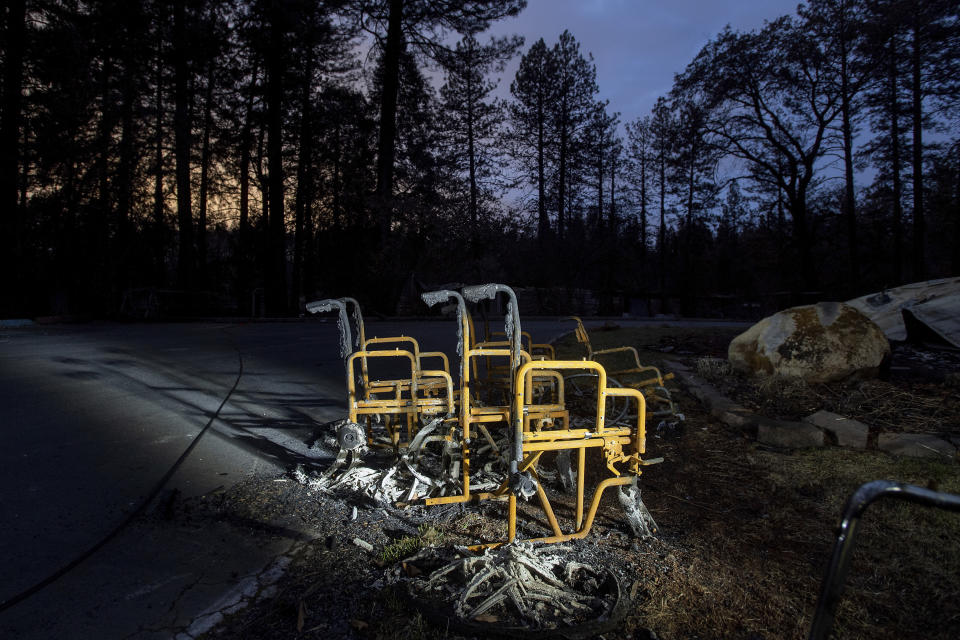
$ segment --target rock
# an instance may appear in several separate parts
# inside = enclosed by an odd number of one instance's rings
[[[677,375],[685,384],[689,393],[699,400],[708,410],[711,416],[732,427],[744,428],[756,422],[754,414],[720,393],[708,383],[692,373],[678,370]]]
[[[737,369],[745,372],[799,378],[811,382],[825,382],[843,379],[853,374],[874,376],[890,353],[889,343],[880,328],[861,312],[846,304],[833,302],[822,302],[817,304],[790,308],[762,320],[732,341],[728,350],[729,361]]]
[[[884,433],[879,435],[878,442],[878,449],[899,456],[927,458],[934,458],[944,460],[956,460],[957,448],[951,443],[937,436],[930,434],[904,433],[900,434],[894,433]]]
[[[373,552],[374,548],[370,543],[358,537],[355,537],[352,542],[357,546],[369,552]]]
[[[664,365],[667,370],[677,372],[689,372],[692,370],[687,365],[681,362],[677,361],[669,360],[665,360]]]
[[[757,441],[764,444],[787,449],[822,447],[825,443],[825,437],[823,431],[809,423],[773,420],[759,416],[756,421],[758,426]]]
[[[743,429],[757,422],[757,418],[755,414],[738,405],[733,405],[716,416],[721,421],[729,426]]]
[[[803,418],[803,421],[818,427],[834,435],[839,446],[861,449],[866,449],[869,432],[869,427],[861,422],[828,411],[822,410]]]

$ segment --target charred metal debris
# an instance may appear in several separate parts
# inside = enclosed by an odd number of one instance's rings
[[[552,345],[536,343],[522,328],[516,295],[508,285],[489,284],[425,292],[421,298],[428,307],[440,307],[456,320],[456,363],[443,352],[423,351],[413,336],[367,337],[360,305],[352,298],[319,300],[306,305],[310,313],[337,313],[346,379],[348,415],[326,426],[316,444],[334,457],[326,468],[297,466],[294,479],[311,489],[332,494],[360,496],[382,507],[435,515],[471,504],[483,505],[485,512],[506,510],[505,526],[484,529],[470,547],[426,548],[393,570],[416,609],[448,626],[453,621],[462,631],[545,637],[560,629],[564,637],[591,637],[619,619],[625,602],[617,574],[587,563],[567,546],[589,535],[605,491],[615,489],[627,529],[640,539],[655,536],[658,527],[641,499],[639,480],[643,467],[663,461],[646,457],[646,433],[648,420],[657,428],[682,421],[659,369],[643,365],[633,347],[594,351],[582,321],[576,317],[575,337],[586,353],[582,360],[558,360]],[[632,356],[632,366],[608,370],[599,360],[618,353]],[[504,309],[502,330],[491,331],[487,309]]]
[[[500,283],[424,292],[422,299],[430,307],[441,305],[456,318],[456,353],[459,361],[452,364],[444,352],[423,351],[415,337],[403,336],[367,338],[361,308],[354,298],[319,300],[306,305],[309,313],[337,313],[345,369],[348,413],[344,419],[328,425],[320,444],[337,455],[326,469],[297,467],[296,480],[318,490],[350,489],[392,507],[452,505],[482,502],[505,505],[507,527],[494,539],[476,540],[474,551],[520,541],[559,543],[588,536],[605,490],[616,489],[629,529],[638,537],[654,536],[657,526],[640,497],[641,468],[663,460],[646,458],[647,421],[682,420],[664,382],[670,379],[654,367],[642,365],[633,347],[594,351],[581,319],[576,318],[575,336],[586,352],[584,360],[558,360],[551,344],[537,344],[522,328],[515,291]],[[530,536],[518,535],[518,502],[525,503],[523,514],[539,509],[543,526]],[[634,366],[608,371],[598,360],[618,351],[633,355]],[[505,309],[502,331],[491,331],[486,309],[494,307]],[[554,509],[557,494],[573,495],[572,508]],[[478,310],[483,313],[482,325],[473,319]]]

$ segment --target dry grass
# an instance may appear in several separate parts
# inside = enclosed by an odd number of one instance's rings
[[[694,399],[680,395],[681,406],[687,414],[686,432],[679,440],[650,442],[651,455],[665,455],[667,462],[644,475],[644,497],[664,532],[661,540],[636,558],[641,597],[632,625],[654,629],[660,638],[801,638],[806,636],[834,536],[834,530],[847,497],[862,483],[879,479],[895,480],[960,494],[960,469],[954,464],[895,458],[877,452],[854,452],[833,448],[788,454],[766,451],[698,411]],[[842,638],[960,637],[960,606],[955,596],[960,580],[960,515],[908,504],[883,502],[871,507],[863,519],[845,596],[838,613],[834,634]],[[916,380],[872,381],[817,386],[776,378],[753,380],[729,371],[718,361],[731,335],[699,335],[694,331],[628,330],[593,333],[596,346],[635,345],[647,363],[659,364],[666,355],[658,350],[669,346],[670,359],[683,359],[750,408],[774,417],[796,418],[824,408],[859,419],[881,430],[942,432],[960,430],[956,397],[944,386]],[[680,352],[707,354],[698,359]]]
[[[872,427],[877,432],[943,433],[960,431],[960,402],[953,391],[946,386],[926,383],[905,383],[880,380],[848,381],[825,384],[808,384],[800,380],[772,376],[752,378],[739,373],[723,378],[716,377],[709,379],[721,392],[757,413],[781,419],[796,420],[822,409],[834,412],[860,421]]]
[[[419,526],[417,536],[405,536],[385,546],[381,552],[380,561],[385,564],[392,564],[413,555],[425,547],[441,545],[443,541],[443,534],[432,525],[424,523]]]
[[[712,381],[725,379],[733,375],[733,368],[728,360],[714,357],[701,357],[696,360],[696,370],[697,374],[705,379]]]
[[[663,450],[669,461],[662,471],[645,475],[646,499],[662,528],[668,571],[642,573],[646,598],[639,606],[636,624],[653,628],[662,638],[800,638],[806,635],[833,539],[833,531],[846,498],[859,484],[876,479],[891,479],[960,493],[960,472],[955,465],[893,459],[882,454],[826,449],[789,455],[761,450],[710,428],[705,432],[698,429]],[[956,637],[960,629],[960,606],[954,598],[960,574],[960,516],[910,505],[881,503],[872,507],[864,518],[856,553],[836,627],[838,638]]]

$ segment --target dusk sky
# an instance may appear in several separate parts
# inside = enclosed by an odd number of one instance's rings
[[[649,113],[657,98],[670,90],[674,74],[682,71],[707,41],[714,37],[728,24],[740,31],[758,29],[765,21],[796,12],[797,0],[529,0],[528,5],[518,18],[497,22],[490,32],[497,35],[518,34],[525,37],[524,52],[540,37],[551,47],[565,28],[579,41],[583,53],[592,52],[598,73],[599,97],[610,101],[610,111],[620,111],[622,123]],[[507,68],[497,94],[506,97],[509,93],[509,85],[519,64],[519,57]]]

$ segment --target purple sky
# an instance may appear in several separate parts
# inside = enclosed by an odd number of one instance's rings
[[[528,0],[528,6],[518,17],[497,23],[490,32],[496,35],[517,34],[525,37],[524,52],[540,37],[551,47],[565,28],[580,42],[582,52],[593,54],[598,73],[599,97],[610,101],[610,111],[620,111],[622,122],[631,121],[650,112],[657,97],[666,94],[671,87],[674,74],[682,71],[707,41],[714,37],[729,23],[736,30],[745,31],[760,28],[765,21],[795,12],[798,0]],[[519,57],[506,70],[497,93],[505,98],[509,93],[509,85],[519,64]]]

